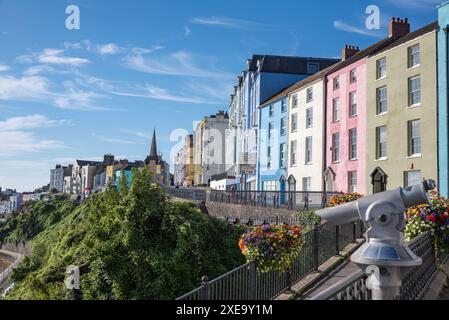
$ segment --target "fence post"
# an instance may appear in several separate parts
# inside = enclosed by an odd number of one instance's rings
[[[201,300],[209,300],[208,287],[209,287],[208,282],[209,280],[207,276],[203,276],[201,280],[201,284],[202,286],[200,296],[201,296]]]
[[[287,271],[286,277],[287,283],[287,291],[290,292],[292,291],[292,267],[290,267]]]
[[[340,226],[338,225],[336,225],[335,230],[336,238],[335,247],[336,251],[336,255],[339,255],[340,250],[339,245],[340,228]]]
[[[249,289],[250,293],[249,300],[257,300],[257,262],[254,261],[250,266],[250,270]]]
[[[357,238],[356,229],[357,222],[353,222],[353,242],[356,242]]]
[[[313,230],[313,256],[314,266],[315,270],[318,270],[319,264],[319,232],[320,228],[317,224],[316,226]]]

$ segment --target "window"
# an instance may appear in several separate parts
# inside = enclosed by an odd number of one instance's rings
[[[385,113],[388,111],[387,92],[387,87],[385,86],[377,89],[377,114],[380,114]]]
[[[283,99],[281,102],[281,111],[282,113],[287,111],[287,103],[286,99]]]
[[[382,159],[387,157],[387,129],[386,125],[381,127],[377,127],[376,130],[376,149],[377,159]]]
[[[310,108],[306,109],[306,127],[308,128],[313,126],[313,108]]]
[[[422,176],[421,171],[417,170],[413,171],[405,171],[404,174],[404,187],[406,187],[420,184],[422,181]]]
[[[334,122],[339,121],[339,98],[335,98],[333,101],[333,108],[332,121]]]
[[[349,110],[349,116],[352,117],[357,115],[357,95],[355,91],[349,94],[349,99],[350,103]]]
[[[282,168],[286,167],[286,143],[281,143],[280,146],[280,167]]]
[[[269,145],[267,148],[267,168],[270,169],[271,167],[271,148]]]
[[[308,136],[310,137],[306,137],[305,144],[305,164],[308,164],[312,163],[312,136]]]
[[[421,150],[420,131],[420,120],[413,120],[408,122],[408,156],[418,155],[421,154]]]
[[[277,181],[271,180],[273,181],[263,181],[262,185],[263,191],[276,191],[277,187]]]
[[[303,184],[302,182],[303,187],[303,191],[311,191],[311,177],[304,177],[303,180]]]
[[[421,95],[420,80],[420,76],[416,76],[409,79],[409,106],[419,105],[421,102]]]
[[[411,68],[419,65],[420,63],[420,48],[419,44],[418,44],[408,48],[408,67]]]
[[[272,117],[274,116],[274,107],[275,106],[271,105],[269,107],[269,116]]]
[[[307,70],[308,74],[313,74],[319,71],[320,69],[320,64],[317,62],[308,62],[307,65]]]
[[[338,76],[334,78],[333,81],[333,89],[336,90],[340,88],[340,79]]]
[[[358,70],[354,69],[350,71],[350,83],[354,83],[357,82],[357,71]]]
[[[292,97],[292,108],[296,108],[298,105],[298,99],[297,94],[294,94]]]
[[[291,132],[296,132],[297,130],[297,113],[293,113],[295,114],[292,114],[291,121]]]
[[[387,65],[386,58],[381,58],[383,59],[378,60],[376,64],[377,66],[377,79],[381,79],[387,76]]]
[[[311,87],[307,89],[306,97],[306,101],[309,102],[313,101],[313,87]]]
[[[273,122],[269,122],[268,127],[268,139],[271,139],[273,137],[273,133],[274,127]]]
[[[339,160],[339,133],[334,133],[332,136],[332,162],[338,162]]]
[[[282,119],[281,117],[280,124],[280,133],[281,135],[285,135],[287,132],[287,117],[283,117]]]
[[[349,130],[349,158],[350,160],[354,160],[357,159],[357,128],[354,128]]]
[[[348,189],[349,193],[353,193],[357,192],[357,171],[349,171],[348,174]]]
[[[298,141],[295,140],[291,141],[291,156],[290,158],[291,162],[291,166],[295,166],[297,163],[297,142]]]

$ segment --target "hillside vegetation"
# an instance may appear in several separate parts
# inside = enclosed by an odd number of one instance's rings
[[[70,265],[88,265],[89,272],[81,276],[81,288],[84,299],[172,299],[198,286],[202,276],[216,277],[246,262],[237,245],[243,229],[200,213],[191,203],[172,203],[159,187],[151,182],[151,174],[145,169],[134,172],[132,184],[127,188],[122,186],[120,193],[112,189],[100,194],[96,194],[79,206],[66,199],[59,199],[48,202],[38,202],[26,208],[26,212],[10,218],[6,223],[0,224],[0,241],[16,242],[31,241],[34,253],[22,262],[13,274],[14,288],[6,299],[68,299],[72,297],[64,285],[65,270]]]

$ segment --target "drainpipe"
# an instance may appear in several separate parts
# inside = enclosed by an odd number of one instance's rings
[[[445,44],[444,42],[445,50],[445,55],[444,62],[445,82],[446,80],[445,87],[446,102],[445,109],[447,113],[449,104],[449,69],[448,71],[449,65],[449,47],[448,49],[449,41],[449,25],[446,26],[443,30],[445,34]],[[449,174],[447,164],[439,162],[439,155],[441,151],[439,149],[439,131],[438,133],[438,146],[437,150],[438,154],[438,186],[440,186],[441,181],[439,171],[440,173],[440,165],[446,165],[445,171],[446,170],[445,176],[446,180],[446,193],[449,193],[447,189],[449,181]],[[446,144],[449,140],[449,120],[446,114],[446,119],[441,119],[444,121],[446,126],[444,134],[446,138]],[[437,96],[438,107],[440,102],[439,100],[439,93]],[[437,46],[437,63],[438,61],[438,44]],[[437,80],[437,90],[439,90],[439,84]],[[437,114],[439,118],[439,108],[437,108]],[[447,149],[445,156],[447,157],[448,154]],[[437,68],[437,78],[438,74],[439,68]],[[438,129],[440,125],[438,121]]]
[[[326,131],[327,125],[327,86],[328,80],[326,75],[324,75],[323,78],[323,126],[322,130],[323,134],[323,152],[324,150],[322,157],[322,188],[323,192],[326,192],[327,190],[326,182],[324,173],[327,167],[327,129]]]

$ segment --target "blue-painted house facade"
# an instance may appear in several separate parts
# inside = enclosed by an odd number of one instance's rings
[[[449,139],[449,120],[448,116],[449,100],[448,92],[449,90],[449,68],[448,64],[449,56],[449,1],[442,4],[438,7],[438,20],[439,26],[437,38],[438,44],[438,128],[438,168],[439,173],[438,182],[438,188],[441,195],[447,197],[449,192],[449,166],[448,162],[449,156],[449,151],[448,147]]]
[[[268,105],[264,105],[259,108],[259,130],[260,136],[258,140],[257,172],[258,190],[265,191],[278,191],[285,192],[287,187],[287,182],[288,136],[288,102],[287,95]]]

